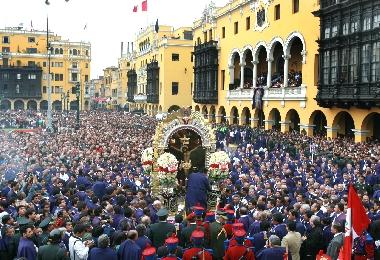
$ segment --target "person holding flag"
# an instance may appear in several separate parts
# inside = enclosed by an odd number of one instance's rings
[[[356,252],[354,245],[358,245],[359,241],[364,234],[370,224],[370,220],[367,215],[364,207],[360,199],[352,185],[349,186],[348,201],[348,205],[346,217],[345,230],[345,234],[342,254],[339,255],[338,259],[343,260],[351,260],[354,249]],[[354,257],[358,260],[359,258]]]

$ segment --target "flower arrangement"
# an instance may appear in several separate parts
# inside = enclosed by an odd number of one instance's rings
[[[149,147],[150,148],[146,148],[142,153],[142,166],[145,172],[150,172],[152,169],[154,153],[153,148]]]
[[[229,171],[228,173],[229,168],[228,166],[230,162],[230,159],[227,153],[223,151],[219,151],[214,153],[210,155],[210,159],[209,164],[210,162],[209,173],[209,178],[211,181],[218,182],[228,177]]]
[[[176,184],[177,178],[176,178],[178,167],[178,161],[174,155],[169,153],[164,153],[159,157],[157,161],[158,169],[158,177],[160,185],[164,187],[172,187]]]

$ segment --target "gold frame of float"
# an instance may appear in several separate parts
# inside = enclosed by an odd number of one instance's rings
[[[208,169],[210,156],[216,149],[216,140],[215,131],[212,126],[204,117],[201,113],[193,110],[189,107],[183,108],[171,113],[157,125],[152,144],[154,155],[154,163],[152,171],[152,183],[151,187],[153,195],[159,195],[159,182],[156,173],[158,172],[156,162],[160,155],[162,155],[169,145],[170,137],[178,131],[183,130],[189,130],[194,132],[201,138],[202,146],[205,150],[206,154],[205,163],[205,168]]]

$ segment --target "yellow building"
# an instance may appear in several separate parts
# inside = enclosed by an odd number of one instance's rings
[[[47,92],[48,76],[47,31],[25,30],[21,27],[10,28],[0,29],[0,49],[1,53],[0,60],[0,94],[2,97],[1,107],[4,109],[36,109],[47,110],[48,106],[48,96]],[[89,106],[88,94],[87,96],[85,90],[90,77],[91,47],[90,43],[80,42],[72,42],[65,40],[51,32],[49,34],[49,40],[51,48],[51,57],[50,61],[51,69],[51,85],[53,110],[72,109],[77,109],[76,95],[72,90],[78,81],[81,86],[81,90],[80,105],[81,109],[87,109]]]
[[[119,74],[119,68],[114,66],[104,68],[103,73],[104,95],[105,98],[107,98],[107,108],[112,109],[116,109],[119,105],[118,101],[120,93],[121,93],[121,84]]]
[[[295,130],[305,132],[309,136],[320,133],[326,133],[328,138],[340,135],[355,135],[355,141],[362,141],[375,134],[375,128],[374,117],[378,118],[380,109],[375,107],[363,109],[353,106],[349,109],[332,106],[328,108],[320,107],[315,100],[318,92],[319,72],[319,64],[318,41],[320,37],[320,19],[312,14],[320,10],[320,0],[301,1],[297,0],[267,0],[247,1],[235,0],[220,8],[211,3],[204,11],[201,18],[194,22],[194,40],[196,45],[194,51],[194,93],[193,108],[204,113],[211,120],[239,124],[246,124],[254,126],[262,125],[267,129],[277,128],[284,132]],[[209,72],[206,68],[212,68]]]
[[[129,69],[127,73],[128,83],[128,91],[127,96],[129,108],[132,110],[141,109],[151,115],[175,110],[180,107],[191,105],[191,93],[193,73],[192,72],[192,56],[193,44],[192,29],[189,27],[183,27],[176,30],[173,27],[160,25],[158,29],[154,26],[150,26],[138,33],[136,40],[131,45],[123,59],[125,59]],[[136,49],[132,48],[136,45]]]

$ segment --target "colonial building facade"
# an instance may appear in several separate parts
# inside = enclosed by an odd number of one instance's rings
[[[191,94],[193,73],[192,58],[193,43],[192,42],[192,28],[188,27],[183,27],[176,30],[173,27],[160,25],[159,27],[151,26],[139,32],[135,41],[129,45],[128,50],[122,59],[126,62],[128,68],[127,75],[127,99],[130,110],[134,110],[139,109],[151,115],[164,112],[169,112],[184,106],[191,106]]]
[[[239,124],[248,124],[254,126],[262,126],[268,129],[277,128],[284,132],[293,131],[302,131],[308,135],[325,134],[329,137],[352,136],[357,141],[362,141],[369,137],[380,137],[376,129],[380,127],[379,112],[379,60],[379,28],[379,1],[327,1],[319,0],[299,1],[263,0],[249,1],[232,0],[224,7],[217,7],[211,3],[204,11],[201,18],[194,22],[194,69],[193,108],[203,113],[209,120]]]
[[[47,31],[25,30],[19,26],[15,28],[10,28],[0,29],[0,85],[1,109],[36,109],[47,110],[48,106],[48,96],[47,92],[48,76]],[[80,104],[81,109],[85,109],[89,108],[89,102],[86,90],[90,78],[91,44],[82,42],[72,42],[65,40],[50,31],[49,36],[50,53],[52,102],[54,110],[74,109],[78,106],[75,93],[72,93],[72,89],[78,81],[81,85],[81,93]]]

